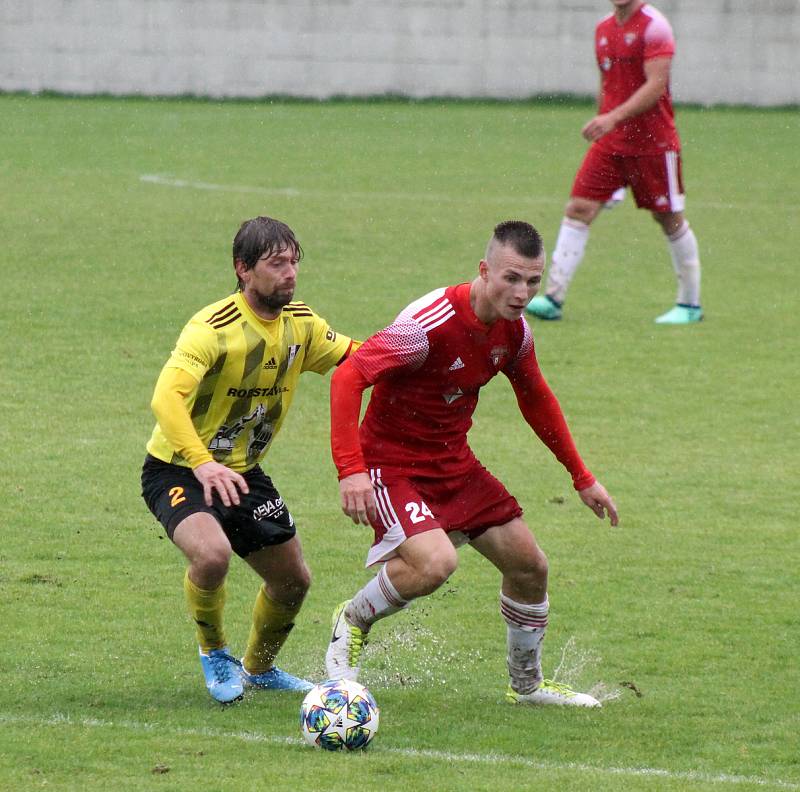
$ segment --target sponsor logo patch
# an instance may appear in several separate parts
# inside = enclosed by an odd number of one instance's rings
[[[264,503],[258,505],[253,511],[253,518],[256,520],[260,520],[268,518],[273,518],[281,515],[285,510],[285,505],[281,497],[275,500],[269,500]]]
[[[458,387],[442,394],[444,399],[447,404],[451,404],[464,395],[464,394],[460,387]]]

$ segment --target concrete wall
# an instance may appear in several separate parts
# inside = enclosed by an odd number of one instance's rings
[[[594,94],[598,80],[592,52],[592,32],[597,20],[612,8],[608,0],[259,0],[0,0],[0,90],[88,93],[230,96],[290,95],[322,98],[338,95],[358,96],[393,93],[415,96],[523,97],[553,93]],[[673,91],[678,102],[769,104],[800,103],[800,0],[657,0],[654,4],[670,17],[679,44],[673,72]]]

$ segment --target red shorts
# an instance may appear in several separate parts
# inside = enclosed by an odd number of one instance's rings
[[[455,544],[477,537],[493,526],[502,525],[523,514],[517,501],[495,477],[476,461],[465,474],[454,477],[423,478],[411,477],[399,469],[373,468],[370,472],[378,508],[378,518],[373,524],[375,540],[368,554],[367,566],[387,560],[396,554],[396,548],[411,536],[438,528],[448,532]]]
[[[613,192],[619,188],[629,186],[634,196],[637,207],[660,213],[684,211],[685,199],[682,178],[680,152],[668,151],[658,155],[626,156],[611,154],[601,149],[596,143],[589,148],[575,179],[570,196],[583,198],[602,203],[610,199]]]

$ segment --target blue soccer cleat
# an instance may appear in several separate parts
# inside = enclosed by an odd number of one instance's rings
[[[284,690],[306,692],[312,689],[313,684],[306,680],[294,676],[276,667],[260,674],[250,674],[242,665],[242,679],[247,687],[265,690]]]
[[[199,651],[201,664],[207,688],[211,696],[220,703],[227,704],[242,698],[244,690],[241,666],[240,662],[230,654],[226,647],[204,653],[201,647]]]
[[[537,295],[530,301],[526,307],[526,311],[540,319],[545,320],[558,320],[562,318],[562,305],[547,295]]]
[[[659,324],[687,324],[699,322],[703,319],[703,312],[700,306],[694,306],[678,303],[672,309],[656,318],[654,321]]]

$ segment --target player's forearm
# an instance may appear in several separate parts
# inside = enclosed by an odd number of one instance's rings
[[[359,420],[363,391],[369,384],[348,358],[335,372],[331,379],[330,404],[331,436],[331,452],[340,480],[356,473],[366,472],[367,468],[364,460],[359,438]]]
[[[610,111],[609,115],[616,125],[642,114],[654,107],[668,88],[671,62],[669,58],[657,58],[644,62],[645,81],[627,100]]]
[[[526,383],[513,383],[519,407],[525,419],[540,439],[550,450],[571,475],[575,489],[582,490],[596,482],[594,477],[585,465],[576,447],[557,399],[542,376],[537,379]]]
[[[151,405],[164,437],[174,450],[186,460],[192,468],[212,460],[213,458],[198,436],[186,405],[186,379],[189,375],[176,369],[165,369],[157,382]]]
[[[616,126],[623,122],[646,112],[656,105],[663,92],[663,87],[658,81],[652,81],[644,84],[622,104],[608,112]]]

